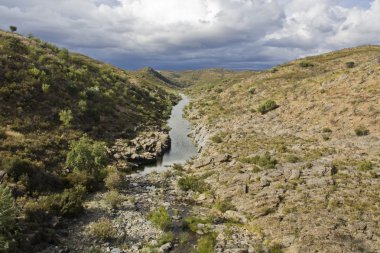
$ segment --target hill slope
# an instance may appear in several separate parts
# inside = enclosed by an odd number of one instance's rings
[[[18,247],[24,252],[33,252],[44,246],[39,243],[52,241],[54,236],[51,229],[61,215],[73,215],[81,210],[84,196],[81,187],[85,186],[86,190],[94,190],[110,170],[103,170],[106,165],[111,163],[106,152],[105,146],[111,146],[118,137],[126,141],[145,131],[164,131],[173,104],[179,99],[165,81],[154,76],[143,76],[138,72],[128,72],[100,62],[79,54],[70,53],[65,49],[61,49],[33,37],[26,38],[17,34],[0,31],[0,186],[7,184],[17,198],[18,216],[18,225],[0,229],[0,251],[5,250],[10,244],[17,245],[13,239],[20,239]],[[5,199],[0,199],[0,224],[3,224],[2,209]],[[73,149],[71,158],[66,154]],[[113,170],[113,175],[120,175]],[[83,136],[80,142],[76,141]]]
[[[212,187],[202,205],[210,208],[209,215],[226,217],[214,203],[224,203],[224,210],[238,210],[234,218],[242,216],[243,225],[226,226],[226,230],[219,237],[216,247],[224,252],[237,248],[262,247],[282,248],[287,252],[380,252],[380,232],[379,228],[380,152],[380,46],[364,46],[297,60],[266,71],[258,72],[235,82],[216,82],[212,85],[198,82],[187,90],[194,100],[186,113],[194,125],[193,135],[202,148],[199,160],[189,167],[190,172],[203,178]],[[235,231],[240,243],[230,236],[227,231]]]

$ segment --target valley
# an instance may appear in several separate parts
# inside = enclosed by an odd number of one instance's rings
[[[188,71],[157,71],[149,67],[138,71],[126,71],[62,49],[33,37],[27,38],[17,34],[0,31],[0,74],[0,202],[0,252],[202,252],[260,253],[301,252],[380,252],[380,159],[380,46],[363,46],[300,59],[261,71],[236,71],[221,69],[211,69]],[[3,215],[1,208],[7,206],[7,214]]]

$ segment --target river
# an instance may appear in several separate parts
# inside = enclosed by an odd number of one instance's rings
[[[159,158],[155,164],[146,165],[141,173],[145,174],[154,171],[161,172],[166,170],[170,166],[174,164],[182,164],[197,154],[197,150],[190,137],[187,136],[190,131],[190,122],[183,117],[183,111],[186,106],[190,103],[190,99],[186,96],[184,94],[180,94],[182,98],[177,105],[174,106],[172,110],[171,115],[168,121],[168,124],[171,129],[169,133],[171,140],[171,146],[170,150],[166,152],[163,156]]]

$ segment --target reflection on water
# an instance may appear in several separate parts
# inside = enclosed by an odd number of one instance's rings
[[[182,94],[180,94],[182,99],[177,105],[173,107],[170,118],[168,121],[168,124],[171,129],[169,133],[171,140],[171,149],[158,159],[156,164],[146,165],[141,173],[148,173],[154,171],[162,172],[169,166],[175,163],[180,163],[182,164],[196,154],[197,152],[196,148],[189,137],[187,136],[190,130],[190,124],[183,116],[183,111],[186,105],[188,105],[190,101],[189,98]]]

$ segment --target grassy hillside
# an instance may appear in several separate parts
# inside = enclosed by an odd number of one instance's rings
[[[199,70],[191,71],[193,70],[181,71],[161,71],[162,75],[166,76],[166,77],[175,82],[177,86],[184,87],[195,85],[201,86],[204,85],[210,87],[218,83],[222,82],[227,85],[241,80],[247,77],[251,76],[254,71],[235,71],[224,69],[205,69],[203,70]]]
[[[187,112],[194,125],[194,135],[202,145],[204,137],[208,140],[202,150],[200,160],[192,166],[192,172],[205,178],[211,187],[209,199],[204,202],[215,215],[215,206],[208,203],[227,203],[247,218],[241,234],[251,233],[263,245],[273,245],[287,252],[376,252],[380,250],[379,212],[380,134],[380,46],[364,46],[306,58],[278,66],[270,70],[255,73],[230,83],[227,78],[212,84],[197,81],[197,73],[194,78],[195,85],[187,89],[193,100]],[[227,164],[218,158],[228,153],[233,157]],[[184,78],[191,76],[188,72]]]
[[[85,184],[88,191],[92,180],[102,180],[105,171],[95,175],[94,171],[105,167],[108,162],[104,146],[112,144],[116,138],[130,139],[142,131],[163,129],[172,107],[177,99],[165,79],[152,75],[144,75],[140,72],[128,72],[100,62],[79,54],[71,53],[33,37],[26,38],[18,34],[0,31],[0,181],[7,185],[17,199],[18,225],[0,231],[0,251],[4,250],[7,244],[3,244],[4,239],[17,248],[17,241],[10,243],[9,238],[16,238],[15,234],[21,234],[21,247],[28,247],[39,242],[52,240],[50,230],[53,216],[69,215],[80,209],[83,195],[78,186]],[[74,150],[70,162],[67,155],[69,150]],[[89,168],[87,172],[82,171],[84,164]],[[72,168],[79,171],[75,176]],[[73,142],[84,136],[80,142]],[[87,161],[84,157],[95,160]],[[0,225],[3,218],[0,214]]]

